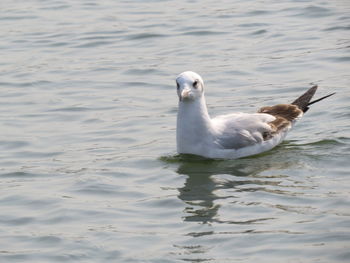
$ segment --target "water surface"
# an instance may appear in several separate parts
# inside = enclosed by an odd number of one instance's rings
[[[4,1],[0,5],[0,55],[0,262],[310,262],[348,262],[350,257],[349,154],[350,142],[349,116],[350,74],[350,6],[348,1],[241,1],[110,1]],[[292,101],[314,83],[319,85],[318,97],[337,91],[335,96],[313,106],[283,144],[271,151],[257,156],[236,160],[210,160],[176,154],[175,133],[177,102],[174,79],[181,71],[192,70],[202,75],[206,85],[206,95],[210,114],[215,115],[236,111],[254,112],[261,106]]]

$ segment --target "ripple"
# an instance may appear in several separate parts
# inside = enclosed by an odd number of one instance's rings
[[[324,146],[331,145],[344,145],[343,141],[342,143],[342,138],[338,139],[325,139],[314,142],[303,144],[300,145],[317,145],[315,146],[319,145],[321,146],[326,145]]]
[[[57,245],[62,242],[62,239],[56,236],[39,236],[41,237],[36,237],[35,240],[40,243],[45,244],[43,245],[47,246]]]
[[[11,150],[25,147],[31,144],[26,141],[0,141],[0,149],[7,150]]]
[[[197,31],[192,31],[183,33],[182,35],[200,36],[215,35],[219,35],[226,34],[226,32],[215,31],[203,30],[199,30]]]
[[[24,178],[39,177],[43,176],[43,175],[31,173],[25,172],[10,172],[12,173],[8,173],[0,174],[1,177],[16,178]]]
[[[71,8],[71,5],[66,4],[62,4],[58,3],[56,4],[54,3],[53,5],[46,7],[42,7],[39,9],[44,10],[54,10],[52,11],[57,10],[62,10]]]
[[[129,40],[142,40],[146,39],[161,38],[167,37],[168,36],[164,34],[152,33],[139,33],[137,34],[129,34],[126,38]]]
[[[4,86],[15,87],[36,87],[49,86],[53,83],[52,82],[45,80],[37,80],[39,81],[27,82],[0,82],[0,85]]]
[[[253,33],[250,34],[254,35],[260,35],[264,34],[268,32],[267,30],[261,29],[263,30],[258,30],[253,32]]]
[[[26,225],[31,223],[35,221],[35,218],[31,217],[19,217],[15,218],[11,217],[3,217],[1,218],[0,219],[0,224],[3,224],[15,226]]]
[[[247,16],[254,16],[252,17],[257,16],[267,15],[272,12],[268,10],[253,10],[255,11],[251,11],[245,14]]]
[[[109,196],[122,196],[136,198],[144,197],[144,195],[136,191],[132,191],[124,189],[123,188],[122,186],[118,187],[115,186],[117,185],[109,185],[105,183],[99,182],[94,181],[96,180],[92,180],[90,181],[77,183],[74,188],[74,192],[88,195]]]
[[[115,43],[112,41],[93,41],[88,43],[76,45],[75,48],[91,48],[96,47],[110,45]]]
[[[6,21],[19,20],[28,20],[37,19],[40,17],[36,16],[28,15],[18,16],[19,15],[15,16],[4,16],[0,17],[0,20]]]
[[[93,39],[95,39],[97,35],[98,36],[102,35],[102,38],[106,38],[104,37],[110,38],[115,37],[117,35],[123,34],[128,32],[124,30],[101,30],[99,31],[95,31],[85,32],[84,35],[89,35],[89,36],[93,35],[93,36],[88,38]],[[113,36],[108,36],[108,35],[112,35]],[[82,39],[84,39],[83,37]]]
[[[303,10],[296,15],[299,16],[303,16],[307,17],[312,18],[326,17],[332,15],[332,13],[328,8],[312,5],[302,9]]]
[[[67,107],[52,109],[48,110],[48,112],[81,112],[90,111],[93,109],[86,107],[78,106],[75,106],[71,107]]]
[[[267,27],[270,25],[267,23],[242,23],[244,24],[239,24],[238,26],[247,28],[254,27]]]
[[[336,31],[340,30],[340,31],[344,30],[346,31],[350,30],[350,26],[332,26],[334,27],[330,27],[323,30],[326,31]]]
[[[156,69],[148,68],[150,69],[129,69],[125,71],[125,74],[128,75],[145,75],[158,73],[159,71]],[[142,85],[144,86],[149,84],[144,82],[138,83],[132,82],[136,84],[136,85],[140,85],[140,83],[142,87]],[[128,83],[130,83],[129,81]]]
[[[327,60],[335,62],[349,62],[350,60],[350,56],[343,56],[339,57],[331,57],[327,58]]]
[[[53,157],[58,156],[63,154],[63,152],[47,152],[29,151],[20,151],[15,153],[16,158],[20,158],[24,159],[29,158],[31,159],[32,158],[38,159],[48,157]]]

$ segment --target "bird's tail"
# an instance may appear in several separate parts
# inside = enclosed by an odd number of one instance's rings
[[[332,93],[321,98],[311,101],[311,100],[315,93],[318,87],[319,86],[315,85],[312,87],[302,95],[294,101],[293,100],[292,104],[297,106],[305,113],[309,108],[309,106],[326,98],[331,96],[335,94],[336,93]]]

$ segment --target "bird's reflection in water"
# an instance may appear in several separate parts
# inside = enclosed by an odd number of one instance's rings
[[[189,205],[186,208],[186,214],[189,214],[185,218],[186,221],[197,221],[205,223],[211,222],[216,215],[220,205],[215,205],[214,202],[218,197],[216,196],[214,192],[218,187],[211,177],[212,174],[205,169],[212,164],[194,164],[185,163],[180,166],[178,173],[187,175],[188,177],[183,187],[179,189],[179,198]]]
[[[275,192],[282,195],[284,190],[277,186],[285,179],[286,175],[281,175],[280,171],[291,167],[298,168],[302,164],[296,159],[291,159],[290,153],[282,156],[278,150],[273,153],[269,153],[261,156],[243,159],[222,161],[203,159],[192,156],[183,156],[183,160],[178,168],[177,172],[187,176],[184,186],[178,189],[179,193],[178,197],[188,205],[185,210],[184,220],[205,223],[205,224],[214,222],[223,223],[251,224],[259,221],[271,219],[270,217],[248,220],[244,222],[235,220],[225,221],[220,220],[218,213],[220,208],[219,199],[230,198],[237,198],[237,196],[233,196],[232,192],[239,196],[239,192],[245,191],[250,192],[258,191]],[[220,196],[216,194],[218,190],[228,190],[231,194],[224,196]],[[219,177],[225,175],[224,181]],[[292,193],[286,190],[287,195]],[[280,172],[276,173],[277,169]]]

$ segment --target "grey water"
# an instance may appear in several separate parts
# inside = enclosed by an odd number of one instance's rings
[[[346,0],[310,0],[254,1],[236,0],[168,1],[164,0],[136,1],[1,0],[0,8],[0,262],[275,262],[350,262],[350,2]],[[204,79],[209,112],[213,116],[237,111],[254,112],[259,108],[270,104],[291,102],[314,83],[319,85],[318,98],[334,91],[334,96],[314,105],[280,146],[264,154],[237,160],[210,160],[192,156],[177,155],[175,138],[177,106],[175,77],[184,70],[197,71]]]

